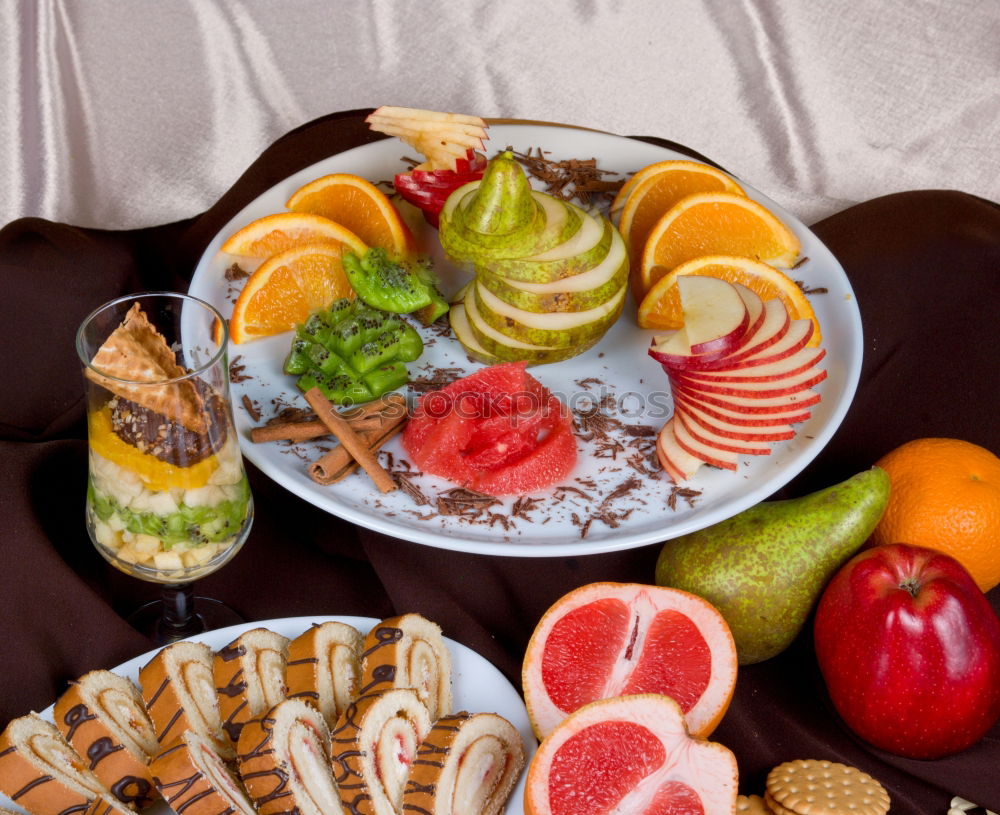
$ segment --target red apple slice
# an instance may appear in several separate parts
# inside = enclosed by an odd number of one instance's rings
[[[727,409],[736,413],[773,416],[777,414],[787,414],[796,409],[808,408],[820,402],[821,398],[820,394],[812,389],[775,397],[755,398],[707,393],[692,391],[683,385],[672,383],[673,390],[682,392],[685,397],[689,395],[698,402]]]
[[[693,422],[700,427],[721,437],[746,442],[771,442],[788,440],[794,437],[795,431],[790,423],[767,419],[759,420],[757,425],[742,424],[724,419],[683,397],[675,396],[675,406],[678,413],[682,412],[689,423]]]
[[[811,410],[794,406],[784,409],[776,408],[773,412],[749,413],[709,403],[699,398],[698,394],[680,391],[675,389],[672,394],[675,401],[682,401],[697,408],[710,416],[730,424],[754,428],[765,427],[778,423],[791,425],[805,421],[811,417]]]
[[[771,451],[770,444],[759,440],[745,440],[720,435],[710,428],[701,425],[693,419],[682,405],[677,404],[673,419],[683,427],[683,432],[697,442],[725,453],[732,453],[742,455],[769,455]]]
[[[713,370],[685,370],[682,375],[692,380],[719,383],[751,383],[777,382],[804,372],[818,364],[826,355],[825,349],[813,348],[803,348],[785,358],[751,367],[738,367],[730,369]]]
[[[678,330],[654,338],[648,350],[648,354],[662,364],[666,370],[673,368],[685,368],[689,360],[696,359],[705,362],[724,359],[727,353],[723,348],[714,352],[695,356],[692,352],[690,342],[685,326]]]
[[[695,275],[686,275],[679,278],[677,284],[684,317],[684,328],[692,355],[720,352],[728,352],[736,347],[749,326],[749,314],[746,304],[736,288],[726,281],[717,278]]]
[[[732,451],[726,451],[704,443],[693,437],[676,415],[672,419],[672,432],[678,446],[691,455],[712,466],[724,469],[733,470],[737,469],[738,454]]]
[[[674,374],[671,378],[683,388],[694,392],[753,398],[779,397],[808,389],[822,381],[828,376],[824,369],[814,367],[792,376],[786,377],[778,381],[749,382],[735,383],[697,380],[682,374]]]
[[[664,426],[658,435],[657,442],[657,455],[661,465],[673,481],[678,484],[691,478],[704,463],[701,459],[690,454],[679,446],[673,432],[673,417]]]

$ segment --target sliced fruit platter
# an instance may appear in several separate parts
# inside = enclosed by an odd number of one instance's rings
[[[195,271],[190,291],[232,316],[230,358],[236,419],[246,457],[277,482],[332,514],[395,537],[449,549],[512,556],[552,556],[624,549],[676,537],[727,518],[769,496],[805,467],[832,436],[850,405],[860,372],[862,345],[859,311],[843,269],[817,237],[779,205],[728,173],[657,144],[566,126],[489,122],[466,116],[410,121],[390,107],[371,117],[371,126],[391,137],[334,155],[278,183],[239,212],[208,246]],[[409,423],[372,426],[362,405],[357,429],[386,478],[378,490],[350,457],[338,459],[325,484],[309,467],[336,443],[315,433],[269,444],[250,441],[253,430],[309,411],[317,395],[343,407],[395,391],[406,401]],[[541,406],[525,426],[491,421],[481,395],[524,390]],[[692,253],[684,248],[684,232],[701,229],[707,217],[739,224],[747,239]],[[429,395],[465,406],[479,393],[476,417],[428,424]],[[595,196],[553,178],[554,168],[588,168]],[[296,296],[268,306],[259,293],[283,278],[298,280]],[[487,478],[518,455],[531,464]],[[455,142],[438,138],[444,120]]]

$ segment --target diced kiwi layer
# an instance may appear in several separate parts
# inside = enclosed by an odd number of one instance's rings
[[[135,534],[144,534],[156,537],[162,541],[164,550],[169,551],[173,545],[184,542],[194,545],[222,542],[238,534],[245,520],[250,499],[250,488],[246,476],[236,486],[239,490],[238,496],[210,506],[189,506],[181,502],[178,506],[178,511],[165,515],[134,510],[123,506],[112,497],[101,493],[95,487],[92,479],[88,481],[88,503],[100,521],[107,522],[113,515],[117,515],[125,529]]]

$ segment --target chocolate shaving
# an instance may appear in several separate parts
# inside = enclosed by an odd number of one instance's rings
[[[233,282],[249,277],[250,273],[243,269],[238,263],[235,262],[225,269],[224,276],[226,281]]]
[[[808,287],[804,281],[798,280],[792,281],[801,289],[802,293],[807,295],[816,294],[825,294],[829,291],[827,287]]]
[[[316,415],[311,411],[296,407],[290,406],[284,406],[278,412],[270,418],[264,423],[269,425],[287,423],[303,422],[316,420]]]
[[[585,500],[588,501],[592,500],[591,496],[579,488],[569,485],[560,485],[555,488],[556,499],[562,501],[565,497],[565,493],[573,493],[578,495]]]
[[[583,379],[575,380],[575,384],[582,389],[589,391],[591,385],[599,385],[603,384],[602,380],[595,377],[590,377]]]
[[[253,402],[245,393],[242,397],[242,403],[247,412],[255,423],[260,421],[261,413],[258,407]]]
[[[459,367],[437,368],[428,366],[425,370],[429,373],[413,378],[409,383],[409,389],[413,392],[421,394],[442,389],[460,377],[464,375],[464,371]]]
[[[243,358],[242,355],[237,355],[231,362],[229,366],[229,376],[230,382],[234,384],[246,381],[253,377],[245,373],[246,369],[246,365],[240,362]]]
[[[655,437],[658,432],[655,427],[648,425],[624,425],[623,429],[626,434],[634,438],[644,438]]]
[[[574,419],[575,423],[584,441],[592,441],[596,438],[602,441],[607,440],[609,432],[621,426],[621,422],[603,412],[599,404],[587,409],[576,411]]]
[[[498,498],[471,489],[459,487],[450,489],[438,495],[437,500],[437,510],[442,515],[454,515],[477,520],[488,508],[501,503]]]
[[[674,485],[670,493],[667,497],[667,505],[672,510],[676,510],[677,499],[681,498],[685,500],[689,507],[693,508],[695,504],[695,498],[701,495],[701,491]]]
[[[792,270],[797,269],[806,264],[810,259],[808,256],[800,256],[791,268]]]
[[[594,458],[609,458],[615,460],[617,459],[617,453],[626,451],[624,445],[616,439],[607,438],[598,440],[594,454]]]
[[[507,147],[525,168],[530,176],[546,184],[544,192],[567,201],[576,198],[584,205],[589,205],[593,196],[609,203],[624,183],[625,179],[611,181],[603,180],[603,176],[619,174],[598,168],[596,159],[569,159],[557,161],[547,158],[548,152],[538,148],[529,148],[524,154]]]
[[[519,518],[523,520],[529,520],[528,513],[534,511],[541,502],[541,499],[523,496],[516,499],[511,511],[511,517],[515,518]]]

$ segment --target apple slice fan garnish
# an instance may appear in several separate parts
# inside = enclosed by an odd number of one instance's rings
[[[419,745],[431,730],[431,720],[426,708],[412,688],[394,688],[360,697],[348,707],[331,734],[331,751],[333,771],[345,811],[362,812],[368,815],[396,815],[400,810],[405,783]]]
[[[451,673],[451,660],[439,626],[416,613],[410,613],[382,621],[369,632],[363,645],[361,689],[362,694],[390,688],[413,688],[426,708],[432,720],[452,712]]]
[[[261,815],[297,812],[301,815],[333,815],[342,811],[340,797],[329,760],[330,738],[326,723],[317,709],[302,699],[286,699],[276,705],[262,717],[247,723],[242,729],[237,750],[239,775]]]
[[[755,293],[743,286],[708,276],[684,275],[676,280],[685,322],[681,329],[654,339],[648,354],[660,362],[670,381],[675,413],[658,434],[657,455],[670,478],[678,483],[691,478],[703,464],[735,471],[740,455],[769,455],[772,442],[790,438],[791,424],[809,418],[808,408],[821,399],[813,387],[827,378],[827,371],[819,366],[826,350],[806,347],[815,327],[811,319],[792,320],[781,300],[773,299],[763,304]],[[774,438],[740,428],[774,425]]]
[[[521,737],[512,724],[498,715],[491,713],[472,714],[461,712],[438,720],[419,748],[407,780],[402,802],[402,812],[496,815],[501,812],[525,763],[525,752]]]

